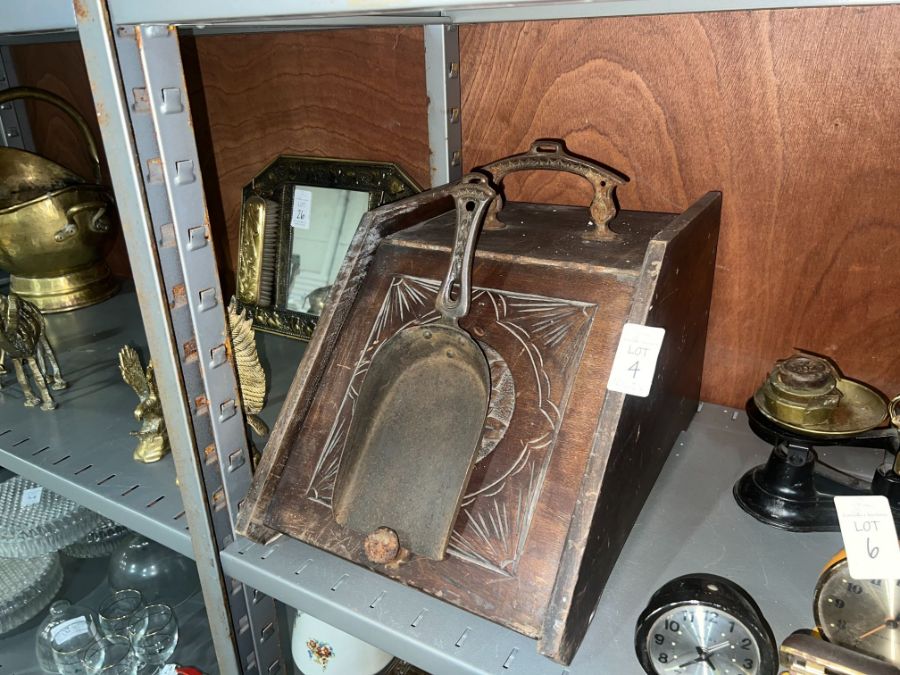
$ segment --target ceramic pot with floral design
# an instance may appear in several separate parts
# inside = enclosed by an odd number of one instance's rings
[[[393,660],[393,656],[310,615],[298,612],[294,623],[292,635],[292,653],[295,664],[303,675],[377,675],[386,670]]]

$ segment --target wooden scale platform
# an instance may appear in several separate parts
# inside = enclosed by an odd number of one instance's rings
[[[688,426],[698,402],[722,195],[709,192],[681,215],[622,211],[613,217],[612,189],[622,181],[613,174],[567,154],[557,142],[537,142],[529,152],[484,167],[496,185],[508,172],[538,168],[579,172],[593,182],[598,193],[591,208],[509,203],[495,217],[496,203],[487,217],[494,228],[481,231],[474,257],[470,311],[458,324],[481,346],[490,370],[490,401],[481,436],[442,560],[403,551],[385,564],[373,562],[363,548],[368,534],[336,523],[331,504],[362,384],[378,347],[402,328],[436,321],[435,298],[448,266],[457,216],[449,185],[377,209],[363,218],[315,334],[296,375],[240,515],[238,531],[262,542],[280,534],[307,542],[537,639],[540,652],[566,664],[574,655],[619,552],[679,432]],[[642,398],[605,390],[613,359],[625,322],[665,328],[666,332],[649,396]],[[424,447],[422,463],[398,465],[374,487],[403,504],[405,484],[438,482]]]

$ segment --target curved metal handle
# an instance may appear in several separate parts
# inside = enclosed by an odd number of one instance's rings
[[[608,223],[616,214],[613,194],[615,187],[626,183],[626,179],[589,161],[569,154],[560,141],[542,139],[535,141],[527,152],[502,159],[479,168],[492,176],[495,185],[499,185],[505,176],[514,172],[530,170],[549,170],[569,172],[581,176],[590,182],[594,189],[594,197],[590,206],[590,212],[593,225],[582,238],[590,240],[614,240],[617,235],[608,228]],[[498,194],[492,203],[485,221],[485,230],[502,229],[506,226],[499,219],[498,215],[503,205],[502,197]]]
[[[109,224],[103,217],[106,213],[108,206],[107,202],[97,200],[80,203],[69,208],[66,212],[66,216],[69,223],[75,225],[75,216],[84,211],[96,209],[89,223],[88,227],[91,231],[99,233],[106,233],[110,229]]]
[[[436,298],[435,307],[444,321],[454,325],[468,314],[471,296],[471,272],[476,240],[481,227],[488,204],[496,197],[496,193],[489,185],[486,176],[470,172],[449,190],[455,199],[457,218],[454,243],[451,253],[450,266]],[[455,283],[460,283],[456,298],[450,297]]]
[[[98,184],[102,182],[102,171],[97,146],[89,128],[83,116],[68,102],[56,95],[46,90],[31,87],[21,86],[7,89],[0,91],[0,105],[14,100],[29,98],[46,102],[56,106],[68,114],[82,133],[88,147],[88,152],[93,163],[95,180]]]

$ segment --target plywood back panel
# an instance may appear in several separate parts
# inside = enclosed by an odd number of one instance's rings
[[[847,372],[893,394],[900,390],[900,353],[893,344],[900,327],[900,225],[900,6],[717,13],[461,26],[464,160],[467,168],[525,149],[534,137],[563,137],[572,151],[598,159],[632,178],[618,193],[623,209],[680,211],[708,190],[721,189],[725,196],[702,396],[719,404],[742,405],[774,360],[799,347],[833,355]],[[185,40],[183,50],[225,287],[233,278],[241,186],[277,154],[290,153],[398,161],[424,186],[429,181],[422,28],[372,29],[208,37]],[[79,99],[90,95],[75,58],[47,51],[63,46],[16,47],[19,69],[79,90]],[[510,177],[508,193],[513,198],[587,204],[587,187],[576,178],[537,173]]]
[[[679,211],[709,189],[723,190],[724,203],[702,396],[715,402],[739,406],[761,381],[773,361],[798,347],[833,355],[847,373],[873,383],[892,395],[900,391],[900,263],[900,7],[722,13],[472,26],[462,28],[464,158],[471,165],[527,149],[530,140],[541,136],[564,137],[572,151],[606,162],[633,179],[618,192],[623,208]],[[517,178],[510,188],[511,197],[588,204],[587,184],[574,177],[549,180],[545,172]]]
[[[211,200],[210,216],[213,223],[224,217],[229,243],[229,272],[222,285],[232,289],[242,188],[280,153],[397,162],[423,187],[429,183],[426,101],[421,28],[372,29],[214,36],[183,41],[186,66],[191,72],[191,102],[195,118],[203,107],[223,206],[218,214]]]

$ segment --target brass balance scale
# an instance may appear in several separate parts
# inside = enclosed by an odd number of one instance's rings
[[[900,395],[889,402],[881,394],[865,384],[843,377],[831,360],[811,354],[796,354],[777,363],[763,385],[748,402],[746,408],[751,429],[761,438],[774,446],[767,462],[750,470],[734,485],[734,497],[744,510],[762,522],[790,531],[838,531],[839,525],[833,499],[835,495],[884,495],[889,501],[896,524],[900,523]],[[828,466],[818,459],[816,446],[864,447],[884,450],[884,460],[875,470],[870,482]]]
[[[68,103],[50,92],[28,87],[15,87],[0,92],[0,104],[24,98],[43,101],[59,107],[74,121],[84,138],[94,170],[93,180],[87,180],[42,156],[16,148],[0,147],[0,268],[10,272],[10,291],[34,304],[43,313],[59,312],[95,304],[116,294],[118,284],[103,259],[103,251],[113,239],[114,208],[112,192],[101,184],[101,167],[96,144],[83,117]]]

